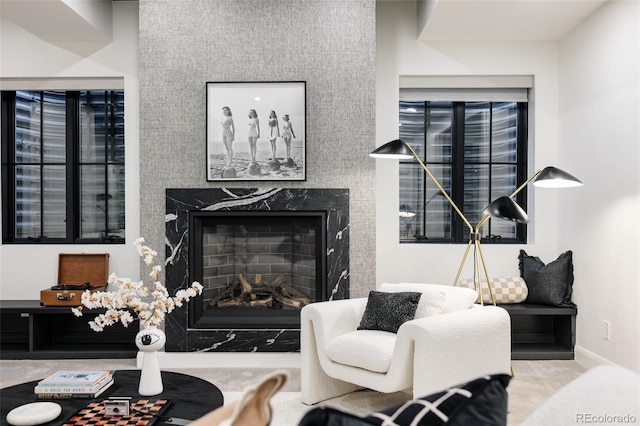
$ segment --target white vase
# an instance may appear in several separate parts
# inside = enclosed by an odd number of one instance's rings
[[[164,332],[154,327],[147,327],[137,333],[135,340],[137,346],[142,353],[143,351],[142,365],[138,393],[144,396],[150,396],[162,393],[163,387],[157,352],[163,347],[166,341],[166,336]]]

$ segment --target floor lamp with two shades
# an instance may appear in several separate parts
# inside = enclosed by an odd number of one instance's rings
[[[474,256],[473,270],[474,284],[479,296],[480,303],[483,303],[481,272],[483,274],[494,306],[496,302],[493,286],[490,280],[485,258],[482,250],[480,228],[492,217],[524,223],[529,221],[527,213],[512,199],[530,183],[540,187],[555,188],[581,186],[582,182],[570,174],[552,166],[537,171],[522,184],[511,194],[507,196],[502,196],[492,201],[483,211],[483,217],[474,227],[468,220],[453,200],[409,144],[400,139],[397,139],[380,146],[369,155],[376,158],[395,159],[415,159],[433,182],[455,211],[469,229],[469,240],[453,284],[457,285],[462,271],[472,247]]]

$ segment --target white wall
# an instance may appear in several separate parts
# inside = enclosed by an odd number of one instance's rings
[[[39,291],[56,283],[58,253],[96,252],[110,254],[110,272],[117,272],[120,276],[138,279],[140,263],[132,243],[139,236],[140,222],[139,212],[138,99],[138,2],[113,2],[113,42],[108,44],[98,44],[84,43],[66,44],[67,50],[38,38],[12,22],[2,19],[0,26],[0,78],[33,78],[124,77],[125,96],[126,144],[126,245],[0,245],[0,299],[39,299]]]
[[[530,146],[535,148],[530,154],[530,175],[537,169],[551,164],[563,168],[557,161],[558,129],[558,45],[552,42],[522,43],[467,43],[441,42],[425,44],[417,40],[415,2],[379,1],[377,15],[377,77],[376,146],[398,137],[398,77],[402,75],[534,75],[535,101],[529,106],[535,125],[531,130]],[[398,166],[396,161],[376,160],[377,283],[407,281],[452,284],[465,249],[465,244],[398,244]],[[528,212],[534,224],[529,227],[530,243],[526,245],[482,246],[490,276],[518,275],[518,255],[521,248],[547,262],[552,260],[567,249],[576,249],[572,244],[561,245],[556,237],[558,230],[556,222],[557,197],[552,190],[530,188]],[[472,276],[472,260],[468,258],[462,277]]]
[[[584,180],[584,191],[571,191],[558,203],[559,243],[574,248],[575,276],[575,301],[579,308],[577,319],[578,336],[577,344],[587,357],[606,360],[640,372],[640,309],[640,228],[638,222],[640,215],[640,104],[640,2],[615,1],[608,3],[560,42],[560,128],[559,159]],[[611,323],[611,339],[606,341],[604,320]]]

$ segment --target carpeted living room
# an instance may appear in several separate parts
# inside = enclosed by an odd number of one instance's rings
[[[164,396],[174,401],[166,424],[185,424],[215,409],[238,424],[384,424],[410,424],[387,410],[418,405],[439,424],[632,424],[640,420],[640,314],[635,306],[640,297],[640,233],[633,225],[640,214],[640,127],[640,3],[630,0],[314,0],[53,0],[37,1],[1,0],[0,5],[0,90],[2,94],[2,244],[0,248],[0,401],[3,424],[61,424],[86,401],[82,398],[49,400],[63,409],[53,420],[22,421],[7,413],[33,402],[32,387],[58,371],[113,371],[110,396]],[[69,285],[106,286],[119,297],[83,300]],[[554,179],[574,180],[574,188],[542,187],[549,171]],[[92,258],[91,277],[77,273]],[[464,404],[455,405],[450,395],[467,395]],[[211,418],[200,424],[219,424],[222,417]],[[144,348],[160,339],[161,350]]]

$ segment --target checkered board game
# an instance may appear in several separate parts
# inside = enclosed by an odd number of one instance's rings
[[[104,401],[98,401],[92,402],[72,416],[68,421],[62,425],[66,426],[95,425],[105,425],[128,426],[134,425],[139,426],[146,426],[153,425],[161,414],[168,408],[170,401],[161,399],[157,400],[151,400],[144,399],[130,402],[130,415],[124,416],[105,416]]]

